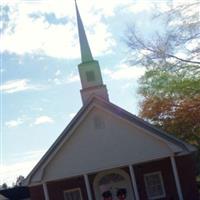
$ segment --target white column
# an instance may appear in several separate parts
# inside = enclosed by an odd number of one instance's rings
[[[45,200],[49,200],[49,198],[47,186],[45,182],[43,184],[43,188],[45,199]]]
[[[87,193],[89,200],[92,200],[92,196],[89,182],[88,177],[88,175],[86,174],[84,174],[84,180],[86,185]]]
[[[135,196],[136,200],[139,200],[139,196],[136,182],[135,175],[132,165],[129,165],[129,169],[131,177],[133,188],[133,189]]]
[[[174,176],[177,190],[179,198],[179,200],[183,200],[183,196],[182,192],[179,178],[177,169],[176,164],[174,157],[175,156],[171,156],[170,158],[172,166]]]

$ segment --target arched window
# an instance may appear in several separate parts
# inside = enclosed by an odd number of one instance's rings
[[[115,173],[110,173],[110,174],[103,176],[99,181],[99,186],[108,184],[115,183],[122,181],[126,180],[125,179],[122,175]]]
[[[124,195],[125,199],[128,200],[134,200],[131,184],[129,175],[124,171],[119,169],[115,170],[113,170],[100,173],[95,177],[93,188],[94,186],[95,195],[97,200],[103,200],[109,198],[107,197],[112,197],[113,200],[117,200],[119,199],[119,195]]]

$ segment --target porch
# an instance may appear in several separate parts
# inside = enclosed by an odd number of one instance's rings
[[[30,187],[31,197],[32,200],[79,200],[137,200],[160,199],[182,200],[197,199],[195,195],[195,185],[192,181],[193,174],[191,174],[191,166],[189,170],[186,165],[188,158],[191,164],[191,159],[187,155],[176,159],[176,160],[172,157],[154,161],[132,165],[121,166],[117,168],[96,171],[96,172],[87,173],[80,176],[59,180],[47,181],[41,185],[34,186]],[[186,170],[181,172],[181,168]],[[187,181],[187,184],[184,182]]]

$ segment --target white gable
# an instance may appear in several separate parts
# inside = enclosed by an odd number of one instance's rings
[[[83,119],[70,136],[62,145],[59,150],[48,163],[44,168],[43,180],[53,180],[66,177],[70,177],[100,170],[112,168],[129,164],[133,164],[165,157],[170,156],[173,151],[181,151],[177,146],[170,146],[165,142],[160,139],[153,136],[146,131],[112,113],[101,108],[93,107]],[[42,173],[39,169],[33,177],[33,182],[41,178]],[[172,147],[178,149],[171,149]]]

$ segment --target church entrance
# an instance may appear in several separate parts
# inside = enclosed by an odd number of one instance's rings
[[[96,200],[134,200],[134,197],[131,185],[131,183],[129,175],[125,172],[123,170],[117,169],[118,170],[113,170],[100,173],[99,173],[95,179],[94,184],[94,188]]]

